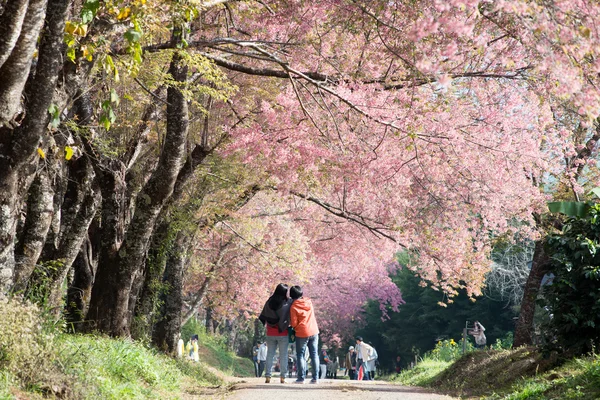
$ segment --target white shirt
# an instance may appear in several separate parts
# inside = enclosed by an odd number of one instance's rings
[[[266,361],[267,357],[267,347],[265,343],[263,343],[259,348],[257,356],[258,361]]]

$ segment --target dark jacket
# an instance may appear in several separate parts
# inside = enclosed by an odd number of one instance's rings
[[[261,313],[258,319],[264,324],[268,324],[272,326],[277,326],[279,332],[283,332],[289,327],[290,323],[290,308],[292,304],[293,300],[292,299],[288,299],[275,310],[270,306],[274,303],[272,302],[270,297],[265,304]]]

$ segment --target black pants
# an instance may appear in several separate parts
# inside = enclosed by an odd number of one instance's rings
[[[258,377],[262,377],[262,375],[264,371],[266,365],[266,361],[263,361],[259,360],[258,363]]]

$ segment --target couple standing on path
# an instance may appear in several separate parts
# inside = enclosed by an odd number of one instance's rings
[[[269,383],[271,379],[271,370],[277,345],[279,349],[280,365],[280,382],[284,384],[287,371],[288,347],[288,330],[290,326],[295,332],[296,349],[298,366],[296,383],[303,384],[307,373],[306,360],[304,356],[308,346],[312,370],[312,378],[311,383],[318,383],[319,370],[318,341],[319,331],[311,300],[304,297],[301,286],[294,286],[290,288],[284,284],[279,284],[271,297],[267,300],[259,317],[260,322],[266,325],[267,360],[266,361],[265,382]]]

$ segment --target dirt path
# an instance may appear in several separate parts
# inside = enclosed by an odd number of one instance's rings
[[[450,396],[435,394],[421,388],[409,387],[389,384],[379,381],[362,381],[334,380],[328,379],[321,381],[316,385],[307,383],[302,385],[294,384],[294,379],[289,379],[287,384],[279,384],[279,378],[275,377],[270,384],[264,384],[264,378],[247,378],[234,384],[231,390],[226,393],[213,393],[210,398],[228,400],[257,400],[281,398],[287,400],[311,400],[315,399],[338,400],[385,400],[452,400]]]

